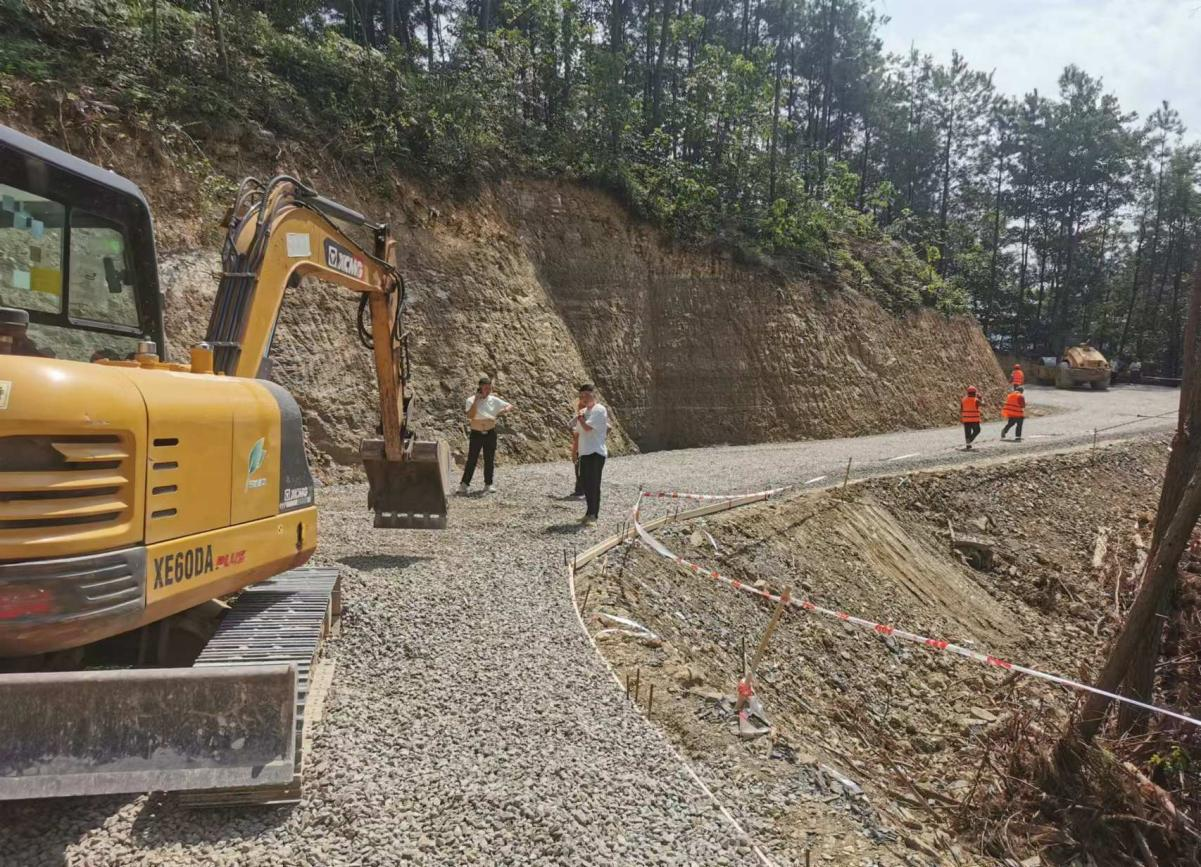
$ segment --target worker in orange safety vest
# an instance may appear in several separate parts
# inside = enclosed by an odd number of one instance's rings
[[[1013,370],[1011,376],[1011,384],[1014,386],[1024,386],[1024,373],[1021,367],[1020,363],[1014,363]]]
[[[1025,413],[1026,403],[1023,386],[1016,386],[1007,396],[1002,409],[1002,416],[1008,420],[1000,435],[1003,441],[1010,429],[1016,427],[1014,442],[1020,442],[1022,438],[1022,430]]]
[[[971,450],[973,441],[980,433],[982,420],[981,407],[982,403],[975,386],[968,386],[966,395],[961,399],[960,418],[964,428],[965,442],[965,450]]]

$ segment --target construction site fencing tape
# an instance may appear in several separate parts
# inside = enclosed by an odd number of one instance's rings
[[[897,627],[861,618],[842,611],[819,606],[808,600],[789,599],[788,606],[792,609],[841,621],[883,636],[888,636],[921,645],[932,651],[950,653],[983,665],[1057,684],[1073,690],[1095,694],[1163,716],[1169,717],[1201,728],[1201,721],[1176,711],[1146,703],[1057,675],[1025,666],[951,642],[929,637]],[[766,590],[746,583],[682,558],[671,551],[645,529],[640,521],[642,496],[633,513],[633,526],[640,540],[648,549],[693,573],[713,580],[732,589],[776,603],[780,603],[781,597]]]

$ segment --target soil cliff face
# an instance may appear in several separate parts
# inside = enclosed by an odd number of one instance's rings
[[[540,281],[575,336],[584,361],[609,396],[631,437],[644,449],[850,435],[954,423],[962,388],[973,383],[1000,397],[1005,384],[980,329],[966,316],[949,319],[926,309],[897,318],[854,292],[781,277],[716,256],[671,249],[652,231],[629,220],[604,194],[563,184],[525,183],[504,188],[506,209],[536,267]]]
[[[897,317],[853,291],[775,275],[711,253],[676,250],[651,229],[635,223],[609,195],[569,184],[525,181],[504,183],[467,202],[430,204],[402,186],[389,206],[398,241],[398,263],[406,279],[419,431],[448,438],[458,452],[465,450],[461,409],[479,374],[494,376],[497,392],[519,408],[502,427],[501,453],[525,461],[564,456],[570,442],[564,430],[577,384],[595,380],[616,421],[612,450],[671,448],[860,434],[956,422],[957,398],[969,382],[999,396],[1004,380],[976,323],[923,310]],[[370,356],[355,339],[355,300],[341,289],[306,281],[284,303],[274,349],[276,379],[295,393],[305,413],[315,461],[328,477],[357,464],[358,440],[376,423],[375,385]],[[219,267],[214,253],[167,255],[163,270],[169,332],[177,355],[202,337]]]

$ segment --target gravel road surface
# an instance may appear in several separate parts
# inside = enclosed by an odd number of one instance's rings
[[[611,459],[607,468],[601,527],[583,530],[576,523],[583,504],[559,498],[570,490],[570,465],[562,463],[499,468],[500,493],[456,497],[447,532],[373,531],[360,485],[323,489],[320,562],[342,566],[346,601],[342,633],[330,647],[338,669],[306,775],[305,800],[295,808],[186,811],[168,801],[145,797],[88,798],[0,805],[0,865],[233,865],[548,864],[710,865],[762,863],[691,777],[661,734],[632,710],[579,629],[564,582],[563,551],[586,547],[614,531],[640,487],[729,493],[815,479],[813,487],[840,481],[852,457],[852,477],[1023,455],[1092,443],[1094,427],[1101,442],[1170,429],[1178,391],[1128,385],[1105,393],[1027,389],[1030,404],[1054,412],[1028,420],[1023,444],[998,443],[999,423],[986,424],[979,449],[965,454],[959,429],[925,430],[843,440],[688,450]],[[721,780],[708,781],[721,798]]]

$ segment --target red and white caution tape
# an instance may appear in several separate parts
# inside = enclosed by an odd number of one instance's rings
[[[988,666],[1018,673],[1076,690],[1095,694],[1157,714],[1173,718],[1201,728],[1201,721],[1181,713],[1146,703],[1056,675],[1024,666],[950,642],[928,637],[892,626],[856,617],[845,612],[819,606],[808,600],[791,599],[788,604],[790,608],[835,619],[858,626],[868,631],[922,645],[933,651],[952,653]],[[698,575],[704,576],[737,590],[774,602],[780,602],[780,596],[763,589],[729,577],[682,558],[672,552],[646,531],[639,521],[641,503],[634,508],[633,521],[635,529],[642,542],[651,550]]]

